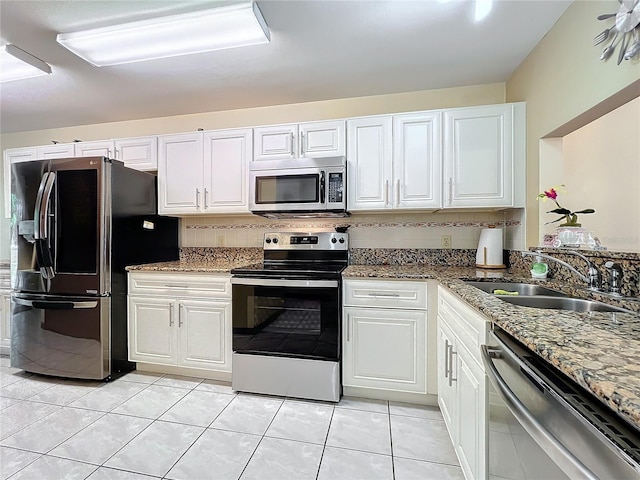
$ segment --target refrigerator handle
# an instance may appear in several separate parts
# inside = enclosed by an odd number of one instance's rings
[[[34,214],[34,238],[36,241],[36,251],[42,275],[45,279],[51,279],[56,275],[53,266],[53,259],[48,245],[49,229],[49,210],[50,200],[56,176],[54,172],[48,172],[44,174],[39,187],[36,199],[36,204]]]

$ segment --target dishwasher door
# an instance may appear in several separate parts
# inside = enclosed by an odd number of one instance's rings
[[[562,478],[581,479],[640,479],[640,433],[574,382],[557,371],[534,353],[524,347],[504,331],[495,326],[489,337],[494,346],[482,346],[482,357],[493,392],[490,397],[489,456],[489,478],[556,480]]]

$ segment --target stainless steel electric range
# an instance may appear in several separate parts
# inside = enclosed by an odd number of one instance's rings
[[[233,351],[232,386],[233,390],[338,402],[341,394],[340,368],[341,322],[341,273],[348,263],[348,234],[335,232],[311,233],[266,233],[263,242],[264,258],[262,263],[232,270],[233,324]]]

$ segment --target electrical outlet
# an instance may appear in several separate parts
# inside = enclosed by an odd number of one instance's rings
[[[216,241],[217,246],[220,247],[224,247],[225,245],[225,236],[223,235],[218,235]]]
[[[451,249],[451,235],[442,235],[441,238],[441,247],[444,249]]]

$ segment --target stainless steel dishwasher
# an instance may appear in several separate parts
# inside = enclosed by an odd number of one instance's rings
[[[640,479],[640,431],[610,410],[591,394],[545,362],[495,325],[488,340],[491,346],[482,346],[482,357],[492,389],[489,396],[489,476],[510,479],[601,479],[605,480]]]

